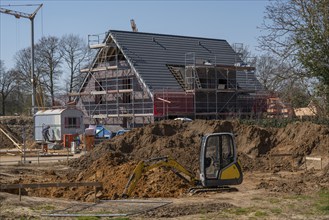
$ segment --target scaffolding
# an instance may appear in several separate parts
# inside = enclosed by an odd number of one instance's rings
[[[89,48],[98,50],[96,57],[87,68],[81,69],[80,72],[86,74],[83,90],[77,93],[70,93],[69,95],[78,97],[78,103],[88,117],[84,120],[89,124],[108,124],[119,125],[130,128],[138,124],[147,124],[153,121],[153,102],[146,89],[140,82],[124,56],[112,39],[103,39],[100,44],[102,38],[98,35],[88,35]]]
[[[249,63],[242,62],[239,52],[236,55],[234,65],[224,65],[217,62],[217,57],[215,56],[211,59],[205,59],[199,56],[194,52],[189,52],[185,54],[185,65],[181,66],[177,65],[173,66],[168,65],[168,68],[187,94],[192,94],[193,100],[189,97],[189,111],[191,108],[191,103],[193,103],[193,108],[185,116],[189,115],[190,117],[208,119],[219,119],[231,117],[252,117],[266,111],[266,99],[267,95],[257,81],[254,74],[255,68]],[[166,109],[162,111],[170,112],[170,110]],[[172,101],[176,98],[171,97]],[[238,46],[244,46],[239,44]]]

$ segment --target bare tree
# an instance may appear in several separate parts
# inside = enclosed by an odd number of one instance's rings
[[[88,49],[86,44],[84,43],[83,39],[76,35],[70,34],[71,35],[67,35],[63,36],[60,42],[60,49],[63,59],[69,70],[69,75],[68,79],[69,83],[68,88],[68,92],[71,93],[77,90],[80,85],[83,78],[80,74],[80,66],[81,66],[86,62],[86,58],[88,53]],[[69,96],[69,101],[71,101],[71,96]]]
[[[1,107],[2,113],[2,115],[6,115],[6,100],[10,94],[13,90],[15,85],[15,78],[16,72],[12,70],[8,71],[6,71],[4,64],[4,63],[1,59],[0,62],[0,90],[2,109]]]
[[[31,47],[20,50],[16,53],[15,58],[15,68],[17,72],[17,76],[16,78],[17,84],[21,85],[18,92],[22,92],[26,94],[32,94],[31,70]],[[48,82],[47,79],[47,73],[44,66],[43,59],[41,56],[41,53],[36,52],[35,57],[35,67],[33,83],[34,83],[34,88],[36,88],[36,95],[35,99],[37,107],[41,108],[46,105],[46,101],[49,96],[47,92],[46,86]],[[35,48],[38,49],[38,47]]]
[[[285,103],[290,103],[292,107],[305,107],[310,101],[311,95],[311,91],[309,91],[309,81],[307,78],[296,75],[296,72],[298,72],[296,65],[291,66],[290,62],[286,63],[275,58],[267,55],[262,55],[258,57],[257,56],[256,75],[257,77],[266,90],[278,95]]]
[[[62,55],[60,52],[59,41],[58,37],[50,36],[48,37],[42,37],[36,46],[36,51],[37,55],[40,59],[41,70],[44,77],[45,77],[43,82],[46,88],[50,95],[51,99],[51,105],[54,106],[55,104],[55,94],[58,87],[58,83],[61,75],[62,74],[61,69]]]
[[[231,45],[234,50],[238,56],[244,63],[245,64],[253,66],[256,65],[256,57],[254,56],[249,48],[249,46],[245,45],[244,45],[241,43],[235,43]]]
[[[21,50],[16,53],[15,58],[15,68],[18,72],[17,79],[16,79],[21,86],[23,91],[30,93],[32,92],[31,71],[31,49],[30,47]],[[37,55],[41,55],[37,53],[35,59],[35,72],[34,81],[35,85],[33,86],[37,87],[38,85],[37,84],[43,80],[40,79],[44,78],[43,66],[42,62],[41,57],[37,56]]]
[[[304,81],[308,78],[312,80],[316,78],[321,85],[321,90],[316,91],[322,96],[328,99],[329,95],[329,10],[329,0],[274,0],[266,9],[266,14],[262,28],[266,33],[259,38],[260,47],[276,56],[276,58],[289,64],[291,68],[289,72],[290,76],[284,76],[287,78],[293,76]],[[328,107],[329,110],[329,103],[327,103]]]

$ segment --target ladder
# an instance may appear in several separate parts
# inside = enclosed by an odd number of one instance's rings
[[[196,70],[196,57],[195,52],[187,52],[185,55],[185,80],[189,81],[189,82],[191,86],[189,86],[190,88],[188,89],[193,89],[194,91],[195,87],[200,90],[202,88],[200,80],[198,74]],[[191,72],[191,73],[188,78],[187,76],[187,71],[190,70]],[[188,80],[192,80],[190,81]]]
[[[195,69],[195,75],[194,73],[195,79],[195,83],[198,89],[201,89],[202,88],[201,83],[197,72]]]
[[[182,88],[186,91],[187,89],[187,85],[186,87],[185,80],[183,78],[182,74],[181,74],[180,70],[178,70],[172,67],[173,66],[168,66],[168,67],[170,71],[173,75]]]

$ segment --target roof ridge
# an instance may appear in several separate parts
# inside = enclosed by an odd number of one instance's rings
[[[223,41],[228,42],[224,39],[209,38],[205,37],[197,37],[182,35],[166,34],[155,33],[145,32],[135,32],[131,31],[117,30],[110,30],[107,32],[112,33],[118,32],[123,33],[140,34],[148,35],[153,36],[158,36],[173,37],[188,38],[193,39],[195,39],[202,40],[200,39],[207,40]]]

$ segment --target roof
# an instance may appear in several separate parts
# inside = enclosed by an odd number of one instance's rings
[[[149,88],[150,89],[161,89],[165,88],[182,89],[177,81],[168,68],[167,65],[179,65],[192,64],[193,60],[185,55],[191,52],[195,54],[195,60],[206,60],[218,65],[233,65],[236,61],[236,54],[232,48],[226,40],[205,38],[148,33],[111,30],[110,29],[109,34],[114,40],[123,53]]]
[[[62,113],[65,109],[50,109],[48,110],[41,110],[35,113],[35,115],[58,115]]]
[[[68,109],[62,108],[64,109],[55,109],[41,110],[36,112],[35,115],[59,115],[63,113],[63,112],[68,110],[70,111],[74,110],[72,111],[77,111],[81,112],[80,110],[74,109]]]
[[[236,79],[238,84],[240,88],[247,90],[264,90],[264,89],[263,85],[259,82],[254,73],[255,72],[244,72],[238,71],[236,74]]]

